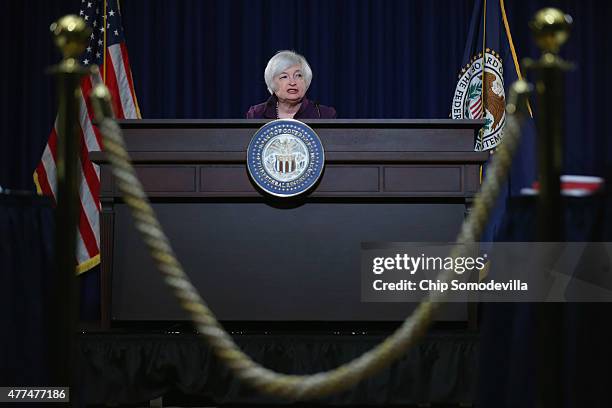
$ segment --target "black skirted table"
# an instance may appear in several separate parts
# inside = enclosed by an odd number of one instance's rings
[[[262,396],[240,382],[216,359],[203,341],[194,334],[150,333],[90,333],[81,337],[83,393],[88,403],[107,404],[137,403],[164,396],[164,404],[181,405],[190,402],[197,405],[258,404],[268,407],[275,404],[286,405],[292,402]],[[344,406],[367,405],[409,405],[425,403],[473,404],[477,390],[478,343],[477,334],[454,331],[434,331],[429,334],[408,353],[382,372],[346,392],[326,398],[314,403]],[[295,374],[306,374],[334,368],[359,356],[382,341],[385,335],[342,332],[338,334],[232,334],[239,347],[255,360],[276,371]]]
[[[481,305],[482,318],[480,324],[480,374],[478,406],[487,407],[534,407],[537,393],[538,346],[537,339],[539,321],[536,303],[494,303]],[[609,371],[612,364],[612,326],[609,318],[612,314],[612,303],[563,303],[557,308],[562,322],[562,329],[555,337],[546,340],[560,350],[562,388],[558,390],[567,407],[610,406]],[[584,197],[564,197],[562,201],[564,212],[564,234],[567,242],[612,242],[612,194],[608,188],[606,193]],[[531,242],[536,240],[536,197],[518,197],[509,201],[506,214],[496,241],[513,242]],[[608,259],[608,263],[598,261],[595,269],[588,256],[583,258],[585,263],[577,266],[575,276],[600,282],[610,282],[612,275],[612,259]]]
[[[49,375],[47,356],[48,335],[54,324],[54,317],[48,315],[50,294],[53,287],[54,261],[54,209],[51,199],[37,195],[28,191],[5,191],[0,194],[0,385],[31,386],[49,384]],[[93,270],[80,276],[81,302],[81,320],[86,321],[100,321],[100,300],[99,267]]]
[[[48,365],[45,359],[46,353],[46,328],[45,303],[49,293],[53,255],[53,211],[50,200],[28,192],[15,192],[11,193],[0,193],[0,379],[0,385],[38,385],[48,383]]]

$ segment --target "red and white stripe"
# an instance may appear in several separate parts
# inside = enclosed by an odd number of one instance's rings
[[[471,119],[481,119],[483,114],[483,111],[482,98],[477,98],[470,106]]]
[[[99,131],[92,123],[93,111],[88,99],[92,86],[92,82],[101,78],[85,77],[80,84],[82,93],[79,108],[80,138],[81,143],[80,160],[80,217],[78,226],[76,260],[77,272],[81,273],[100,263],[100,245],[99,214],[101,206],[99,198],[100,178],[98,166],[92,163],[89,158],[89,153],[93,151],[100,151],[102,147],[102,140]],[[140,113],[138,107],[125,44],[121,43],[107,48],[106,69],[106,75],[105,82],[110,91],[113,98],[113,106],[116,118],[125,118],[129,119],[140,118]],[[35,171],[34,177],[38,192],[56,199],[56,162],[57,126],[54,125],[40,162]]]

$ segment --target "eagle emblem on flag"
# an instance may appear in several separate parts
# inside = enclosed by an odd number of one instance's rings
[[[502,59],[494,50],[487,48],[484,54],[480,53],[472,57],[469,63],[461,71],[453,97],[452,114],[452,119],[484,119],[485,123],[475,143],[475,151],[484,151],[493,149],[502,141],[503,129],[505,122],[505,97]]]

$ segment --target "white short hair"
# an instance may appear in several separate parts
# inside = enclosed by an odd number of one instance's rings
[[[300,65],[305,80],[306,90],[309,88],[312,78],[312,71],[306,59],[301,55],[289,50],[280,50],[269,61],[264,72],[264,78],[269,92],[272,94],[277,90],[274,87],[274,77],[293,65]]]

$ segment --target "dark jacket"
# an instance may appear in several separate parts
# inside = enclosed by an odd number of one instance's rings
[[[335,108],[319,104],[318,102],[314,102],[304,98],[298,112],[294,115],[294,119],[331,119],[336,118],[336,112]],[[265,102],[257,105],[251,106],[246,114],[246,119],[276,119],[277,117],[276,105],[277,99],[275,95],[273,95]]]

